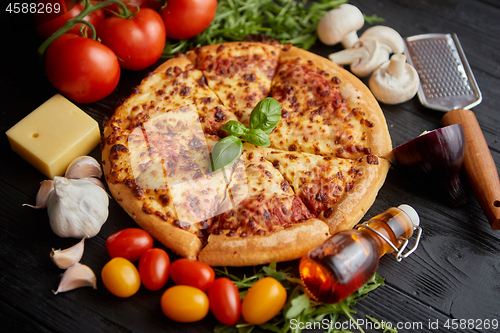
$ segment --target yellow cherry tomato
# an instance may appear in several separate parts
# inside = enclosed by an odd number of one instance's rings
[[[141,283],[139,272],[132,262],[124,258],[117,257],[110,260],[103,268],[101,272],[101,277],[105,286],[110,292],[116,296],[124,298],[132,296],[139,290]]]
[[[279,281],[271,277],[265,277],[258,281],[249,289],[242,302],[242,315],[246,322],[256,325],[262,324],[268,321],[277,315],[281,310],[286,302],[287,294],[285,289]]]
[[[184,323],[195,322],[205,318],[209,311],[209,301],[207,296],[204,292],[197,288],[185,285],[177,285],[167,289],[163,294],[161,298],[161,307],[164,314],[169,318],[175,321]]]

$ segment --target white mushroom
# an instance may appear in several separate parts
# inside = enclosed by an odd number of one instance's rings
[[[359,77],[365,77],[371,74],[376,68],[389,59],[389,55],[387,51],[381,47],[379,42],[375,40],[367,40],[357,44],[357,46],[353,48],[343,50],[329,55],[329,59],[335,63],[341,65],[350,65],[350,69],[352,73]]]
[[[358,43],[368,40],[377,40],[381,45],[389,54],[396,53],[404,53],[404,42],[402,37],[397,31],[392,28],[385,26],[379,26],[381,25],[368,28],[359,38]]]
[[[418,73],[416,71],[410,64],[406,63],[406,56],[403,54],[394,54],[391,59],[380,66],[372,75],[369,81],[369,87],[378,101],[388,104],[398,104],[409,100],[414,97],[418,89],[419,83]]]
[[[326,45],[333,45],[341,42],[344,48],[351,48],[356,42],[358,40],[357,31],[363,27],[364,23],[364,17],[360,10],[355,6],[348,4],[343,4],[330,11],[323,16],[318,24],[317,31],[319,39]]]

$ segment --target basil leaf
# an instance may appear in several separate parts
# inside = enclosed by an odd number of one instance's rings
[[[270,145],[270,141],[269,137],[263,130],[259,129],[249,129],[241,138],[251,144],[263,147],[269,147]]]
[[[248,131],[244,124],[234,120],[231,120],[224,124],[221,129],[237,137],[244,135],[244,133]]]
[[[211,172],[215,172],[223,169],[232,165],[241,154],[243,149],[241,140],[236,137],[231,135],[217,142],[212,151],[210,155],[210,166]]]
[[[268,134],[272,131],[279,121],[281,116],[281,104],[277,101],[271,97],[267,97],[259,102],[252,111],[250,118],[250,129],[259,129],[263,131]]]

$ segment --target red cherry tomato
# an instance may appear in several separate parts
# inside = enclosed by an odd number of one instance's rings
[[[174,39],[185,39],[193,37],[205,30],[213,20],[215,16],[217,5],[217,0],[169,0],[166,6],[162,9],[161,14],[164,21],[167,34],[168,37]]]
[[[141,70],[155,63],[160,57],[163,51],[166,40],[165,28],[161,17],[155,10],[148,8],[143,8],[131,18],[121,18],[117,16],[112,16],[103,20],[99,26],[98,35],[104,45],[106,45],[114,51],[118,58],[122,68],[134,70]]]
[[[59,29],[69,20],[80,14],[84,8],[83,4],[68,0],[63,1],[67,11],[65,14],[63,6],[58,7],[54,7],[56,3],[61,5],[61,1],[51,0],[40,0],[36,3],[43,3],[45,10],[34,13],[34,20],[37,32],[42,38],[46,39]],[[83,20],[87,21],[97,28],[105,16],[103,10],[99,9],[84,17]],[[81,23],[77,23],[68,33],[80,34],[80,30],[85,24]],[[83,32],[90,36],[91,31],[88,27],[84,27]],[[50,13],[46,10],[50,4]],[[61,8],[56,12],[53,8]]]
[[[61,92],[73,101],[81,103],[91,103],[99,100],[109,95],[116,87],[119,81],[120,75],[120,67],[116,56],[111,49],[92,39],[81,37],[75,34],[63,34],[50,44],[47,50],[45,58],[46,69],[47,75],[51,83]]]
[[[153,247],[153,239],[149,233],[142,229],[138,228],[128,228],[117,232],[108,237],[106,241],[106,248],[110,257],[112,258],[119,257],[125,258],[131,261],[135,261],[139,260],[142,254]]]
[[[220,323],[232,326],[237,322],[241,314],[241,300],[238,289],[230,279],[223,277],[221,278],[215,279],[208,289],[208,294],[210,309],[213,314]]]
[[[202,262],[184,258],[174,260],[170,266],[170,271],[169,273],[172,280],[179,285],[188,285],[199,289],[203,291],[207,291],[210,284],[214,281],[215,275],[213,268]]]
[[[166,283],[168,279],[169,274],[169,270],[170,260],[168,254],[163,250],[159,248],[152,248],[143,253],[139,261],[139,272],[142,283],[146,288],[153,291],[161,289]]]

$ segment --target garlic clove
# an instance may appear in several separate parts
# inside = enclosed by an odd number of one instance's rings
[[[76,244],[71,247],[64,250],[59,249],[59,250],[52,249],[50,255],[51,259],[59,268],[66,269],[74,265],[79,262],[83,255],[84,251],[84,243],[85,237],[80,242]]]
[[[54,185],[53,180],[44,180],[41,184],[39,191],[37,193],[35,201],[36,205],[35,206],[28,204],[24,204],[21,206],[27,206],[35,209],[39,209],[46,208],[47,200],[47,199],[49,195],[54,189]]]
[[[74,265],[69,267],[63,274],[61,279],[57,290],[52,293],[56,294],[69,291],[82,287],[92,287],[93,289],[97,289],[96,277],[93,271],[88,266],[78,263]]]
[[[102,174],[102,170],[100,165],[97,160],[90,156],[80,156],[73,160],[67,168],[65,174],[66,178],[77,179],[91,177],[101,178]]]
[[[93,183],[101,188],[106,191],[106,189],[103,183],[97,178],[89,177],[84,177],[86,178],[82,178],[80,179],[85,179]]]

